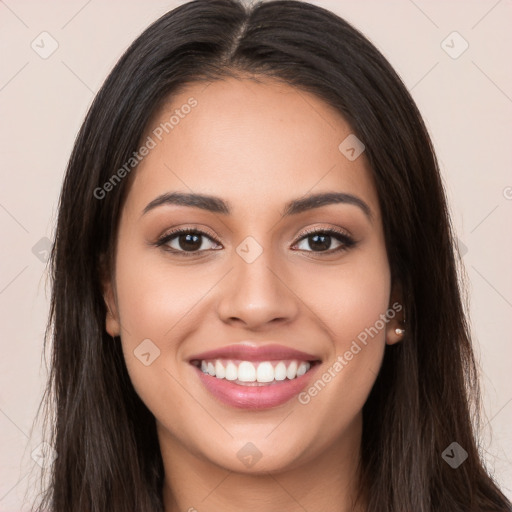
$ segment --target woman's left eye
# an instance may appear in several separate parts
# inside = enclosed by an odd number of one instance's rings
[[[306,242],[311,247],[315,247],[322,250],[306,251],[309,252],[317,252],[330,254],[340,252],[348,249],[356,244],[355,240],[347,234],[341,231],[330,229],[324,230],[317,230],[309,232],[298,241],[300,242]],[[333,249],[326,248],[326,246],[330,246],[333,240],[333,239],[339,243],[339,246]]]
[[[165,250],[185,256],[191,256],[209,249],[216,250],[219,246],[210,235],[200,230],[194,229],[179,229],[161,237],[156,244],[159,247],[164,246]],[[307,244],[312,248],[316,248],[318,250],[308,250],[303,247],[299,247],[300,251],[326,253],[330,254],[343,251],[348,249],[356,244],[353,238],[344,232],[331,229],[321,229],[308,232],[302,235],[294,245]],[[339,246],[333,249],[329,248],[334,240],[338,242]],[[208,243],[205,244],[206,240],[210,241],[214,247],[208,247]]]

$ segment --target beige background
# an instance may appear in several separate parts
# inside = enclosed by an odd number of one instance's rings
[[[0,361],[0,511],[29,510],[28,504],[22,504],[26,492],[30,497],[38,475],[37,458],[30,455],[42,442],[39,427],[30,430],[42,393],[46,370],[42,355],[42,343],[48,305],[49,289],[45,290],[45,249],[53,232],[58,196],[65,167],[76,134],[96,91],[129,43],[152,21],[181,2],[132,0],[128,1],[74,0],[70,1],[0,0],[0,41],[2,61],[0,68],[0,183],[0,231],[2,239],[0,258],[0,330],[2,354]],[[510,67],[512,0],[445,1],[407,0],[383,1],[325,0],[313,2],[339,13],[367,35],[399,72],[422,112],[436,146],[470,283],[472,321],[482,373],[486,424],[482,444],[489,466],[508,496],[512,498],[512,391],[511,386],[512,244],[510,229],[512,212],[511,139],[512,115],[512,72]],[[58,44],[57,50],[45,60],[30,45],[45,30]],[[465,52],[454,59],[466,42],[470,45]],[[45,36],[45,49],[51,48],[50,36]]]

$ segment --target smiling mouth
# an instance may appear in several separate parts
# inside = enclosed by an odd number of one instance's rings
[[[266,386],[278,384],[284,381],[294,380],[304,375],[311,370],[310,369],[321,362],[317,360],[305,361],[293,359],[265,361],[248,361],[232,359],[219,359],[199,360],[191,360],[191,364],[199,369],[205,374],[221,380],[223,379],[242,386]]]

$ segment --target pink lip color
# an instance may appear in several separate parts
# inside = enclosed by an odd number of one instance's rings
[[[303,375],[290,380],[276,381],[262,386],[240,385],[228,380],[217,378],[203,372],[197,366],[192,365],[201,381],[206,388],[212,395],[225,404],[235,408],[252,409],[262,409],[274,407],[283,404],[301,392],[316,372],[318,365],[314,365]],[[219,359],[252,361],[253,362],[284,360],[315,361],[320,360],[317,356],[286,347],[282,345],[273,344],[261,346],[255,346],[240,344],[235,344],[195,355],[189,358],[189,362],[195,361]]]
[[[301,392],[310,380],[318,365],[315,365],[305,374],[292,380],[276,381],[270,384],[262,386],[249,386],[239,385],[225,379],[219,379],[204,373],[199,368],[194,367],[206,389],[222,402],[233,407],[247,409],[261,409],[274,407],[283,404]]]
[[[310,361],[319,360],[318,356],[313,355],[280,345],[276,344],[272,344],[261,346],[254,346],[239,344],[235,344],[201,353],[189,358],[189,361],[196,360],[226,359],[252,361],[265,361],[294,359],[304,361]]]

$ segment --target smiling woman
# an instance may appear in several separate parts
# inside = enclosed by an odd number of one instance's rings
[[[48,332],[52,332],[53,365],[45,399],[52,444],[57,452],[47,492],[39,506],[57,512],[297,511],[324,512],[457,512],[510,510],[510,504],[481,464],[472,417],[478,412],[478,383],[457,274],[457,261],[444,192],[432,145],[417,108],[399,78],[378,50],[348,23],[324,9],[299,1],[268,1],[248,7],[236,0],[195,0],[168,13],[153,24],[126,51],[96,97],[76,141],[62,189],[55,245],[51,259],[54,283]],[[139,154],[131,172],[114,174]]]

